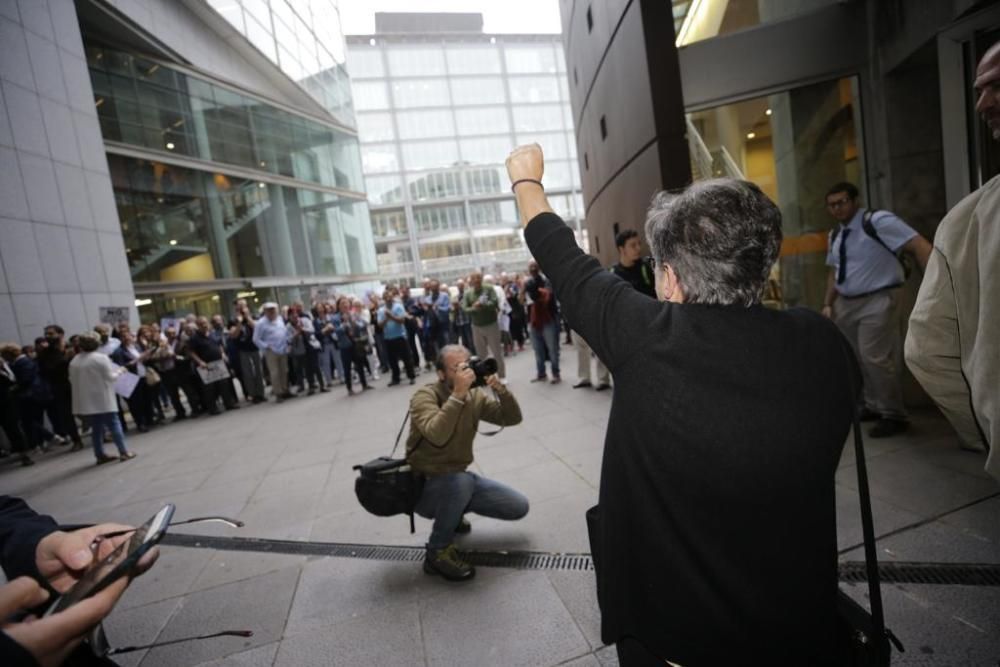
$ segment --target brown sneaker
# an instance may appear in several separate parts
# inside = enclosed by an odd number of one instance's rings
[[[137,456],[134,452],[126,452],[126,453],[120,456],[119,459],[122,463],[123,462],[133,459]]]
[[[453,543],[442,549],[428,549],[423,566],[425,573],[433,575],[439,575],[449,581],[466,581],[472,579],[475,575],[475,568],[461,558]]]

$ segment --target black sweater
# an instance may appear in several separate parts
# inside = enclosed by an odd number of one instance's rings
[[[824,664],[832,659],[838,581],[834,475],[851,421],[851,387],[861,383],[844,339],[833,324],[812,311],[662,303],[640,294],[578,248],[571,231],[556,215],[544,213],[531,220],[524,235],[531,252],[553,284],[566,317],[613,373],[615,386],[603,457],[599,502],[600,522],[590,539],[595,556],[603,642],[612,643],[627,635],[636,637],[658,656],[689,666],[727,664]]]

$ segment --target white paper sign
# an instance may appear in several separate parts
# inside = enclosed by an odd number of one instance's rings
[[[115,381],[114,388],[116,393],[126,399],[130,398],[140,380],[139,376],[130,372],[126,371],[120,374]]]
[[[209,384],[223,380],[228,379],[230,375],[228,368],[223,360],[221,360],[207,363],[207,368],[198,367],[197,371],[201,379],[204,384]]]

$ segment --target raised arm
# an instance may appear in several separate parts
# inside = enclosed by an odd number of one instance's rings
[[[612,371],[642,347],[652,330],[649,323],[662,312],[663,305],[636,291],[628,284],[602,268],[597,260],[580,249],[570,228],[552,211],[540,182],[544,171],[542,150],[536,143],[518,148],[508,157],[507,167],[525,229],[525,238],[529,248],[543,272],[550,280],[568,322],[591,346],[598,356]]]

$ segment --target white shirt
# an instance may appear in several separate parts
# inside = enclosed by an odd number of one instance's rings
[[[121,343],[119,339],[110,336],[107,342],[99,347],[96,351],[109,357],[120,347]]]
[[[99,352],[81,352],[72,359],[69,366],[69,371],[72,394],[73,413],[77,415],[89,415],[118,412],[117,396],[114,389],[114,383],[118,373],[118,368],[108,356]]]

